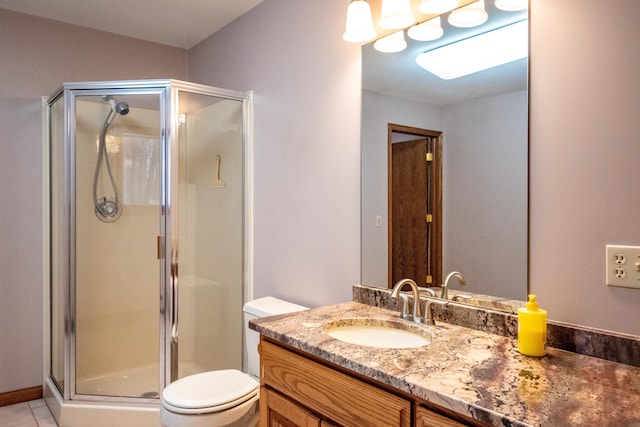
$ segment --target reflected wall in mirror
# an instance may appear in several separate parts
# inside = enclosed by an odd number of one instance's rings
[[[457,29],[446,24],[446,19],[442,19],[445,36],[434,42],[417,42],[407,39],[409,46],[402,52],[389,54],[375,51],[372,43],[362,47],[362,127],[361,131],[362,263],[361,282],[366,285],[390,288],[389,233],[389,180],[388,127],[390,123],[442,132],[442,275],[454,270],[463,272],[468,283],[463,291],[525,301],[528,285],[527,259],[528,255],[528,125],[527,58],[451,80],[443,80],[419,67],[414,60],[418,54],[452,42],[456,38],[464,38],[528,18],[526,12],[504,12],[495,8],[492,1],[486,1],[489,19],[481,28]]]

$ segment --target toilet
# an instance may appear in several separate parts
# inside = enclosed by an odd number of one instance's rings
[[[249,328],[249,320],[257,318],[306,310],[306,307],[271,297],[264,297],[246,303],[243,308],[244,336],[243,366],[245,372],[234,369],[212,371],[191,375],[180,379],[167,386],[161,394],[160,422],[163,427],[251,427],[258,425],[259,417],[258,407],[259,391],[259,355],[257,349],[259,341],[259,334]]]

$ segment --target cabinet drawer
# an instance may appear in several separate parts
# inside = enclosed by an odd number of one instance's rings
[[[408,427],[411,423],[411,403],[405,399],[353,378],[266,341],[262,340],[259,348],[261,359],[261,375],[263,383],[294,399],[302,405],[341,425],[357,427],[389,425],[388,426]]]
[[[465,427],[466,425],[444,416],[427,409],[421,406],[417,406],[416,409],[415,420],[416,418],[415,427]]]

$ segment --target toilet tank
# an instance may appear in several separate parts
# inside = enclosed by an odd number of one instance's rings
[[[244,334],[243,370],[252,376],[259,377],[259,356],[257,348],[259,341],[259,335],[256,331],[249,329],[249,321],[252,319],[265,317],[274,315],[290,313],[308,309],[309,308],[273,297],[263,297],[246,303],[243,308]]]

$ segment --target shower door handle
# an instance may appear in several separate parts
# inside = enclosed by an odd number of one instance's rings
[[[161,261],[164,257],[165,246],[164,243],[165,241],[164,236],[157,235],[157,259]]]
[[[179,318],[178,307],[179,301],[178,278],[177,250],[172,250],[171,271],[171,292],[172,296],[171,313],[171,342],[178,342],[178,324]]]
[[[165,257],[165,240],[164,236],[158,235],[157,238],[157,260],[162,261]],[[160,312],[163,316],[166,312],[166,285],[162,284],[160,287]]]
[[[171,294],[172,298],[171,305],[171,315],[170,348],[170,381],[175,381],[178,377],[178,336],[179,332],[178,325],[179,314],[178,310],[179,302],[178,277],[177,245],[173,245],[173,248],[171,252],[171,276],[170,280],[171,286]]]

